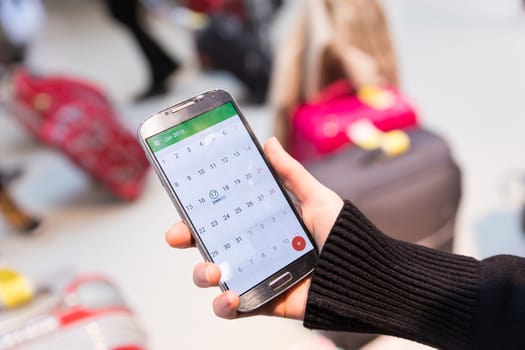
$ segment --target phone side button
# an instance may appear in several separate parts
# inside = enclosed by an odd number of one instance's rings
[[[287,272],[282,275],[278,277],[269,283],[270,288],[275,291],[276,290],[283,286],[292,279],[292,274],[289,272]]]

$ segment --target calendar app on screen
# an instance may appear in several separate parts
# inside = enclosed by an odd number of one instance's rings
[[[230,289],[242,294],[274,273],[314,249],[302,225],[298,220],[232,103],[226,103],[220,106],[151,137],[147,141],[194,230],[199,236],[209,256],[221,269],[223,283]]]

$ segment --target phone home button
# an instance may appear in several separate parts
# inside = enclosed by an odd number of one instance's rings
[[[290,272],[286,272],[280,276],[269,283],[270,288],[275,291],[276,290],[283,286],[292,279],[292,275]]]

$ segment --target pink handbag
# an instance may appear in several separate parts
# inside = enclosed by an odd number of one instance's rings
[[[410,103],[396,89],[379,87],[363,87],[356,91],[347,79],[341,79],[327,86],[318,97],[313,100],[298,106],[292,114],[292,127],[290,152],[297,159],[302,162],[321,158],[353,144],[348,131],[353,123],[365,119],[371,122],[374,126],[383,131],[388,131],[396,129],[407,129],[417,126],[418,122],[416,114]]]

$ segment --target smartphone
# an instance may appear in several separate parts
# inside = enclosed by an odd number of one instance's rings
[[[282,293],[311,273],[317,260],[318,250],[311,236],[296,210],[293,202],[266,158],[260,145],[233,97],[224,90],[211,90],[188,99],[153,115],[142,122],[138,129],[138,136],[148,158],[176,207],[180,216],[189,226],[198,248],[205,259],[220,266],[222,277],[219,284],[222,290],[235,290],[240,296],[239,311],[244,312],[254,310]]]

